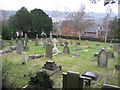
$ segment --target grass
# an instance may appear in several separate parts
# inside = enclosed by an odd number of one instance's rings
[[[113,51],[114,50],[112,49],[108,50],[106,49],[106,51],[112,51],[114,52],[115,56],[115,61],[108,59],[108,66],[103,68],[104,67],[99,67],[98,68],[96,60],[95,62],[92,61],[92,57],[94,53],[98,53],[103,47],[106,48],[110,45],[110,43],[97,42],[89,41],[88,44],[90,48],[86,47],[85,45],[85,41],[79,41],[82,44],[79,46],[75,47],[75,43],[78,42],[77,40],[72,40],[74,41],[73,45],[69,45],[71,55],[73,53],[81,54],[79,55],[81,56],[77,56],[73,57],[69,54],[67,54],[63,53],[63,46],[57,46],[61,52],[61,53],[53,57],[52,59],[46,58],[45,57],[37,59],[29,60],[26,65],[22,65],[22,60],[21,55],[16,53],[16,51],[12,52],[14,53],[10,53],[2,54],[1,57],[1,61],[5,62],[4,61],[6,58],[10,64],[11,63],[9,66],[10,68],[8,72],[11,73],[13,73],[13,75],[9,80],[10,82],[14,82],[12,81],[16,80],[16,84],[15,82],[17,88],[20,88],[26,85],[28,85],[27,84],[29,80],[29,76],[25,77],[22,75],[27,74],[27,75],[39,69],[40,71],[47,60],[54,60],[57,65],[61,65],[62,66],[62,70],[58,72],[50,77],[55,83],[54,88],[62,88],[62,81],[63,77],[62,74],[63,72],[72,71],[82,73],[85,71],[91,71],[96,72],[100,74],[102,74],[102,78],[100,80],[98,85],[91,87],[97,88],[101,87],[103,83],[103,80],[106,74],[110,76],[109,77],[107,83],[110,84],[114,85],[118,85],[118,74],[120,74],[120,71],[116,71],[114,75],[113,76],[114,65],[118,63],[118,53]],[[42,45],[36,46],[35,47],[34,42],[29,42],[29,51],[26,51],[27,58],[35,53],[40,54],[44,54],[45,52],[45,48],[42,47]],[[77,48],[82,48],[82,50],[76,51],[74,50]],[[38,64],[38,66],[34,67],[31,66],[36,64]],[[100,44],[102,46],[97,47],[96,44]],[[6,48],[8,48],[10,46],[6,44]],[[85,50],[90,50],[87,52],[83,50]],[[48,69],[47,71],[49,72]]]

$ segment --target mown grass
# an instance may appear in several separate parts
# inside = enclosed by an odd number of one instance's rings
[[[110,84],[114,85],[118,85],[118,75],[120,72],[120,71],[116,71],[114,75],[113,76],[114,65],[118,63],[118,53],[113,51],[113,49],[113,48],[109,50],[106,49],[110,44],[110,43],[97,42],[89,41],[88,44],[89,48],[85,46],[85,41],[72,40],[74,41],[73,45],[69,45],[71,55],[73,53],[81,54],[79,55],[81,56],[74,56],[74,57],[69,54],[67,54],[63,53],[63,46],[57,46],[61,52],[61,53],[53,57],[52,59],[46,58],[45,57],[37,59],[29,60],[26,65],[22,65],[22,59],[21,55],[16,53],[16,51],[15,51],[12,53],[2,54],[1,57],[1,61],[5,62],[4,61],[6,58],[10,64],[11,63],[9,66],[10,68],[8,72],[11,73],[13,73],[13,76],[8,80],[11,82],[16,81],[16,83],[15,83],[17,88],[20,88],[26,85],[28,85],[27,84],[29,80],[29,76],[24,77],[25,74],[28,75],[32,73],[37,70],[41,70],[43,66],[47,60],[51,60],[55,61],[56,64],[62,66],[62,70],[58,72],[50,77],[55,83],[54,88],[62,88],[62,81],[63,77],[62,74],[63,72],[72,71],[82,73],[85,71],[91,71],[96,72],[103,75],[98,84],[98,85],[92,87],[98,88],[102,86],[103,82],[103,80],[106,74],[110,76],[109,77],[107,83]],[[101,48],[105,48],[106,50],[107,51],[112,51],[114,52],[115,56],[115,61],[111,60],[113,59],[108,59],[108,66],[106,67],[99,67],[97,66],[97,62],[92,61],[92,57],[94,53],[98,53],[101,49]],[[35,46],[34,43],[35,42],[29,42],[29,51],[26,51],[27,58],[35,53],[39,54],[43,54],[45,53],[45,49],[40,43],[39,46]],[[75,44],[76,42],[80,42],[81,44],[81,45],[76,47]],[[76,51],[74,50],[77,48],[81,48],[82,50]],[[38,64],[38,66],[34,67],[31,66],[36,64]],[[102,46],[97,47],[96,44],[100,44]],[[6,48],[8,48],[9,45],[8,44]],[[84,50],[88,50],[88,52],[84,51]],[[47,71],[49,72],[48,69]]]

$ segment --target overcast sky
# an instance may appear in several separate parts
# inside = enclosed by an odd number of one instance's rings
[[[88,0],[0,0],[0,9],[7,10],[18,10],[23,6],[24,6],[29,10],[33,10],[35,8],[39,8],[43,10],[52,10],[63,11],[67,10],[68,11],[76,11],[80,8],[81,4],[84,4],[86,7],[85,11],[88,12],[106,12],[107,7],[110,6],[111,6],[113,12],[118,13],[118,7],[117,3],[113,4],[109,4],[105,6],[104,5],[104,0],[102,0],[98,2],[96,3],[98,4],[90,4],[92,3]]]

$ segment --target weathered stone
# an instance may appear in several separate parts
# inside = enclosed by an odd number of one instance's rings
[[[22,52],[22,64],[26,64],[27,63],[26,52]]]
[[[45,53],[46,58],[52,58],[52,52],[53,46],[51,44],[47,44],[46,47],[46,55]]]
[[[80,42],[76,42],[76,45],[80,45]]]
[[[80,54],[71,54],[74,56],[80,56]]]
[[[70,51],[67,45],[69,44],[66,40],[65,42],[65,46],[63,50],[64,53],[68,53],[69,55]]]
[[[12,50],[16,50],[17,46],[11,46],[10,49]]]
[[[108,56],[106,51],[103,49],[99,52],[98,59],[98,66],[103,67],[107,67],[108,60]]]
[[[0,53],[8,53],[13,51],[10,49],[3,49],[5,50],[0,50]]]
[[[108,57],[111,58],[115,58],[114,53],[109,51],[108,53]]]
[[[75,48],[75,51],[82,50],[81,48],[77,48],[76,50]]]
[[[27,46],[23,46],[23,50],[25,51],[29,50],[29,47]]]
[[[31,56],[28,57],[31,59],[32,59],[44,57],[44,55],[40,55],[35,53],[36,54],[34,54]]]
[[[22,52],[22,44],[18,42],[17,41],[17,46],[16,50],[18,54],[21,54]]]
[[[84,76],[92,78],[92,80],[97,80],[99,75],[98,73],[89,71],[86,71],[81,75]]]

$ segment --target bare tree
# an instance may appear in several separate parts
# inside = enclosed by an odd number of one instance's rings
[[[79,36],[79,40],[81,40],[82,32],[86,29],[93,25],[94,23],[94,22],[93,18],[87,15],[86,16],[85,10],[85,6],[83,5],[82,4],[78,12],[72,13],[72,15],[70,15],[70,18],[73,23],[73,24],[75,27],[75,31],[77,31]]]
[[[103,20],[103,25],[105,29],[105,43],[107,40],[109,29],[109,25],[110,17],[112,10],[110,6],[107,8],[107,12],[106,15]]]

